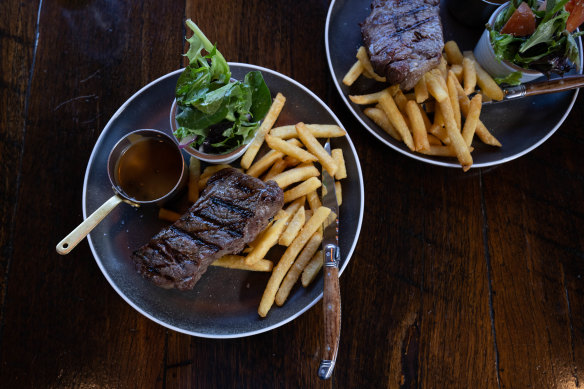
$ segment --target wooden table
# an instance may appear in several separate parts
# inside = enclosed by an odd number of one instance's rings
[[[423,164],[393,151],[371,136],[350,114],[333,85],[326,60],[323,35],[328,1],[127,1],[81,0],[26,1],[6,0],[0,3],[0,178],[0,385],[4,388],[144,388],[209,387],[468,388],[576,388],[584,386],[584,140],[584,101],[582,94],[562,127],[543,145],[519,159],[497,167],[466,172]],[[81,195],[86,164],[98,136],[115,111],[138,89],[160,76],[183,66],[185,17],[193,18],[230,61],[253,63],[287,74],[310,88],[336,112],[355,142],[363,169],[366,191],[364,223],[356,250],[341,282],[343,304],[342,333],[338,363],[332,381],[318,381],[316,371],[321,355],[321,307],[320,303],[291,323],[266,333],[242,339],[216,340],[192,337],[166,329],[137,313],[112,289],[97,266],[85,241],[65,258],[56,254],[54,245],[82,220]]]

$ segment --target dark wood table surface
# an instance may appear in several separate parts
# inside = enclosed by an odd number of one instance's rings
[[[237,1],[3,0],[0,9],[0,388],[205,388],[209,387],[468,388],[584,388],[584,100],[582,93],[563,125],[546,143],[521,158],[497,167],[469,171],[433,166],[406,157],[381,144],[353,118],[335,89],[326,61],[324,35],[328,1]],[[54,245],[82,220],[81,197],[86,165],[97,138],[112,115],[132,94],[154,79],[184,66],[184,21],[192,17],[231,61],[257,64],[284,73],[311,89],[332,108],[352,136],[362,165],[366,195],[365,219],[356,251],[341,280],[343,315],[339,358],[332,381],[321,381],[315,376],[322,350],[322,309],[320,303],[287,325],[252,337],[227,340],[201,339],[170,330],[140,315],[115,292],[100,271],[85,240],[68,257],[56,254]]]

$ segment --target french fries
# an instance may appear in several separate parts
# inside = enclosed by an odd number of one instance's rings
[[[262,144],[265,138],[265,136],[270,130],[276,121],[284,105],[286,98],[280,93],[278,93],[273,102],[260,127],[257,131],[255,136],[242,158],[241,163],[241,168],[247,169],[250,167]]]
[[[411,135],[408,127],[400,111],[399,111],[395,102],[389,93],[387,89],[386,89],[380,98],[379,102],[383,110],[386,114],[390,122],[395,129],[399,134],[402,139],[406,145],[411,151],[415,149],[412,136]]]
[[[356,55],[358,59],[361,63],[365,71],[371,75],[373,79],[377,81],[384,82],[386,81],[386,78],[378,75],[374,72],[373,68],[369,60],[365,47],[361,46],[358,50]]]
[[[493,79],[477,62],[471,52],[462,52],[456,42],[448,41],[444,46],[444,50],[438,66],[424,74],[411,91],[402,91],[399,85],[391,85],[378,92],[347,96],[353,103],[363,106],[363,113],[395,140],[402,142],[412,151],[431,156],[456,157],[465,172],[472,166],[473,160],[470,153],[474,150],[472,146],[474,136],[487,145],[501,147],[501,143],[491,134],[480,119],[481,103],[487,100],[499,100],[503,98],[503,92]],[[362,57],[366,52],[364,48],[360,48],[357,55],[363,68],[361,75],[368,73],[366,62]],[[474,102],[471,110],[471,101],[469,96],[481,95]]]
[[[280,236],[284,230],[291,215],[286,212],[286,216],[278,220],[262,235],[262,239],[256,243],[252,250],[245,258],[245,264],[249,266],[253,265],[265,256],[269,249],[273,247],[277,242]]]
[[[406,109],[409,120],[410,121],[413,134],[413,138],[416,151],[420,151],[425,150],[429,148],[429,143],[427,137],[427,132],[424,121],[420,112],[418,105],[415,101],[411,100],[407,102]]]
[[[291,144],[279,138],[267,134],[265,137],[267,143],[272,149],[277,150],[286,155],[292,156],[302,162],[311,161],[315,161],[319,159],[309,152],[297,146]]]
[[[344,77],[342,81],[344,85],[351,86],[363,72],[363,66],[359,60],[358,59]]]
[[[302,273],[301,280],[303,287],[308,287],[316,277],[323,265],[324,259],[322,250],[319,250],[312,258],[309,262],[305,267]]]
[[[334,149],[332,150],[331,151],[331,155],[337,166],[337,170],[335,174],[335,178],[338,180],[343,179],[347,177],[346,167],[343,155],[342,149]]]
[[[397,132],[387,117],[385,113],[382,109],[378,108],[369,107],[364,109],[364,113],[380,127],[385,131],[391,136],[398,141],[401,141],[402,139],[401,135]]]
[[[296,129],[299,137],[302,142],[311,153],[316,156],[318,160],[324,168],[333,178],[338,168],[334,160],[331,156],[318,141],[306,127],[303,122],[301,122],[296,125]]]
[[[284,304],[295,284],[302,276],[304,285],[308,285],[315,277],[322,265],[314,257],[322,242],[323,225],[327,223],[332,212],[329,208],[323,207],[319,195],[321,167],[335,178],[335,188],[338,204],[342,205],[342,189],[340,180],[347,178],[348,173],[342,149],[338,148],[332,150],[329,156],[317,138],[335,138],[345,136],[347,132],[336,124],[298,124],[274,127],[286,100],[283,95],[278,94],[261,126],[241,162],[241,171],[264,180],[274,180],[284,191],[285,210],[280,210],[242,251],[242,255],[226,255],[213,262],[212,266],[249,271],[272,272],[258,308],[258,314],[263,317],[267,314],[274,302],[279,305]],[[225,164],[207,166],[201,173],[201,163],[192,157],[189,167],[189,199],[194,202],[213,174],[220,170],[232,166]],[[182,216],[178,213],[164,208],[159,208],[159,218],[173,223]],[[272,249],[275,245],[286,247],[283,256],[275,259]],[[357,73],[367,76],[369,72],[358,61]],[[398,90],[392,89],[393,94],[398,94]],[[400,98],[408,100],[402,93]]]
[[[320,207],[306,223],[298,235],[287,249],[272,272],[271,276],[265,289],[258,309],[258,313],[261,317],[265,317],[272,306],[274,302],[276,294],[284,277],[292,265],[295,259],[311,237],[321,226],[331,212],[330,208],[324,207]]]
[[[252,265],[247,265],[245,262],[245,257],[237,255],[227,255],[218,259],[211,263],[212,266],[224,267],[227,268],[252,271],[268,272],[272,271],[273,267],[273,262],[269,260],[265,259],[261,259]]]
[[[284,188],[294,183],[307,180],[309,178],[319,176],[320,172],[311,163],[304,165],[304,164],[289,170],[287,170],[279,174],[272,178],[279,186],[280,188]]]
[[[292,288],[297,281],[305,267],[320,247],[323,237],[321,229],[319,229],[312,235],[294,262],[294,263],[286,275],[279,288],[275,297],[275,301],[278,306],[282,306],[288,297]]]
[[[444,48],[444,52],[446,53],[448,61],[449,64],[453,65],[458,64],[456,65],[461,65],[463,61],[463,55],[455,41],[449,41],[445,43]]]
[[[477,74],[474,61],[468,57],[464,58],[462,63],[463,69],[464,91],[466,95],[471,94],[475,89],[477,81]]]
[[[310,131],[315,138],[332,138],[345,136],[346,132],[342,128],[337,125],[308,124],[305,124],[306,128]],[[298,137],[295,125],[287,125],[274,128],[270,131],[270,135],[280,138],[284,140]]]
[[[304,207],[299,207],[295,214],[289,222],[286,228],[279,238],[278,243],[283,246],[289,246],[305,223],[305,211]]]
[[[304,196],[317,189],[322,186],[322,182],[316,177],[312,177],[307,180],[296,186],[284,192],[284,203],[287,203],[296,199],[300,197]]]

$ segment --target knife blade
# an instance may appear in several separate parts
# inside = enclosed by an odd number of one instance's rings
[[[322,245],[324,260],[323,266],[324,278],[323,304],[324,318],[324,341],[323,356],[318,371],[319,378],[323,379],[327,379],[331,377],[333,372],[337,357],[340,338],[341,322],[341,304],[339,280],[338,276],[340,255],[340,251],[338,243],[338,221],[339,209],[336,195],[334,178],[323,168],[322,171],[322,179],[323,191],[322,200],[323,206],[327,207],[331,209],[331,213],[324,226]],[[328,140],[323,148],[330,154],[330,140]]]

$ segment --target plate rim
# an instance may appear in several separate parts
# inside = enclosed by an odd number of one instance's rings
[[[103,275],[111,286],[123,300],[143,316],[166,328],[189,335],[203,338],[220,339],[230,339],[247,337],[270,331],[286,324],[297,318],[314,306],[323,296],[322,292],[307,305],[292,315],[272,325],[255,330],[232,334],[212,334],[187,330],[167,323],[147,313],[125,295],[112,280],[98,256],[90,233],[87,238],[93,257]],[[337,124],[347,132],[345,138],[354,155],[356,161],[361,199],[359,206],[359,214],[355,237],[344,262],[339,270],[339,275],[341,275],[349,263],[357,245],[360,235],[364,214],[365,195],[363,177],[359,156],[347,131],[329,106],[313,92],[301,83],[279,72],[256,65],[236,62],[228,62],[229,66],[248,68],[272,74],[282,78],[300,88],[318,102],[331,116]],[[182,72],[185,68],[181,68],[161,76],[150,82],[141,88],[125,101],[112,116],[104,127],[94,145],[85,170],[82,195],[82,211],[84,220],[88,217],[87,206],[87,189],[91,164],[97,156],[97,149],[104,141],[106,134],[113,123],[122,113],[131,102],[148,89],[167,78]]]
[[[329,30],[332,12],[337,0],[332,0],[328,10],[325,25],[325,48],[330,75],[337,90],[343,101],[351,112],[353,117],[359,121],[367,131],[387,146],[404,155],[422,162],[428,163],[433,165],[460,169],[460,165],[452,162],[431,159],[424,156],[398,147],[386,139],[380,134],[369,126],[356,111],[354,106],[348,99],[336,78],[332,62],[329,43]],[[541,139],[530,147],[515,154],[496,161],[479,163],[473,163],[470,169],[496,166],[514,160],[532,151],[541,145],[555,133],[563,123],[572,110],[578,96],[579,89],[575,89],[572,99],[564,114],[553,128]],[[579,51],[579,60],[582,65],[584,62],[584,57],[582,41],[582,37],[578,37]],[[583,66],[578,73],[582,74]]]

